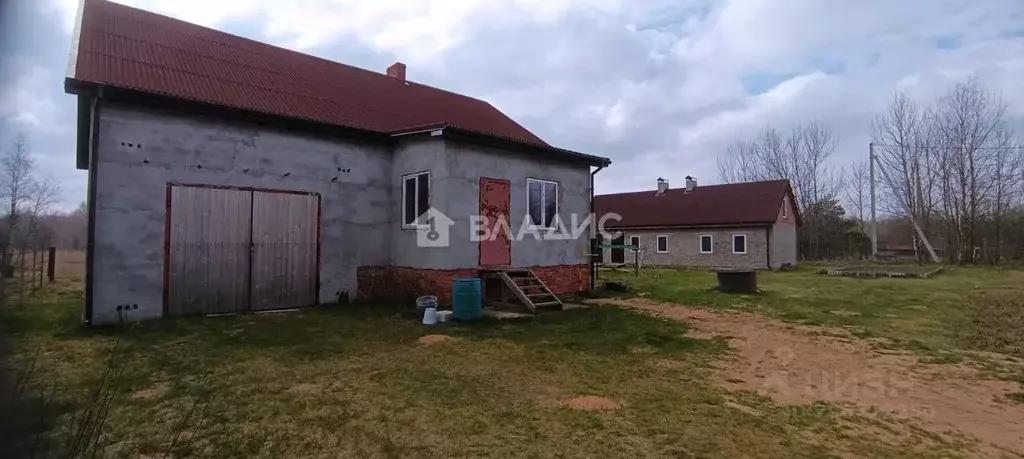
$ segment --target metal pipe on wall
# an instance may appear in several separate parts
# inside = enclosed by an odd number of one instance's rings
[[[596,219],[590,223],[595,226],[594,236],[590,239],[590,250],[588,251],[590,254],[589,266],[590,276],[590,288],[592,291],[595,287],[596,281],[596,274],[595,249],[597,249],[595,242],[597,235],[597,230],[596,226],[599,222],[599,218],[595,214],[594,200],[595,192],[595,175],[602,170],[606,166],[602,165],[597,167],[598,168],[590,173],[590,211],[591,217]]]

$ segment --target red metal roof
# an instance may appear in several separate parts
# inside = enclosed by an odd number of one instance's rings
[[[411,82],[405,83],[386,75],[284,49],[104,0],[86,0],[83,12],[77,62],[72,80],[111,86],[300,119],[385,133],[428,124],[444,123],[533,145],[548,146],[545,142],[485,101]]]
[[[756,224],[770,224],[777,220],[784,196],[793,196],[788,180],[774,180],[720,185],[698,186],[690,193],[682,189],[670,189],[659,197],[655,190],[594,196],[594,205],[598,215],[614,212],[622,217],[621,222],[607,221],[607,227],[657,227]],[[796,221],[800,222],[798,214]]]

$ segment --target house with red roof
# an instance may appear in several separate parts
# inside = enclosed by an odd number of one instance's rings
[[[639,256],[642,265],[715,268],[774,269],[797,263],[797,246],[796,229],[801,223],[793,191],[788,180],[778,180],[703,186],[697,186],[697,180],[686,176],[686,187],[671,189],[667,181],[659,179],[655,190],[595,196],[594,203],[597,213],[607,219],[606,230],[622,233],[611,245],[632,246],[628,248],[615,247],[604,249],[601,261],[613,264],[634,263]]]
[[[429,294],[450,300],[453,279],[497,272],[517,276],[515,298],[555,305],[557,294],[581,291],[589,286],[588,239],[510,238],[510,231],[493,231],[490,238],[473,237],[475,228],[497,228],[501,220],[547,234],[556,221],[591,211],[593,173],[610,164],[608,159],[552,146],[487,102],[415,82],[400,62],[379,73],[303,54],[104,0],[83,0],[77,19],[65,89],[78,100],[77,167],[88,171],[88,241],[85,322],[96,323],[171,315],[234,313],[342,302],[354,299]],[[554,301],[536,300],[547,293]]]

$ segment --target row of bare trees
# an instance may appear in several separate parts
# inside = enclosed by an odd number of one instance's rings
[[[789,133],[784,135],[772,127],[767,127],[751,139],[736,140],[718,161],[719,175],[725,182],[743,182],[786,178],[790,180],[804,224],[798,231],[798,249],[802,256],[809,258],[825,258],[840,257],[862,252],[865,248],[863,238],[848,238],[850,222],[845,217],[845,211],[839,203],[844,186],[843,170],[834,168],[832,158],[836,149],[837,139],[826,126],[813,124],[795,126]]]
[[[898,92],[886,109],[873,123],[873,150],[876,157],[879,212],[884,218],[903,220],[919,260],[927,258],[921,239],[913,228],[914,223],[947,261],[957,263],[994,262],[1024,259],[1024,147],[1010,127],[1006,102],[972,77],[951,87],[946,95],[924,104]],[[871,248],[866,244],[870,215],[870,171],[868,159],[837,169],[833,156],[837,140],[828,128],[818,124],[797,126],[784,136],[769,126],[752,138],[735,141],[718,163],[721,180],[732,182],[788,178],[792,183],[805,224],[798,233],[800,255],[806,259],[862,255]]]
[[[10,147],[4,150],[0,156],[0,201],[3,205],[0,227],[0,277],[7,279],[17,276],[17,293],[23,297],[26,287],[31,288],[41,283],[45,250],[53,243],[53,227],[46,223],[59,199],[60,185],[53,177],[40,174],[31,155],[26,134],[19,134]],[[6,298],[7,291],[0,291],[0,298]],[[4,289],[8,282],[0,282],[0,289]]]
[[[874,122],[874,151],[878,163],[888,174],[887,180],[880,180],[881,210],[918,224],[926,236],[951,263],[996,262],[1024,257],[1024,241],[1012,233],[1018,228],[1024,207],[1024,145],[1017,140],[1006,119],[1007,105],[1001,96],[983,87],[973,78],[956,85],[938,100],[923,104],[903,94],[897,93],[886,111]],[[915,251],[923,258],[922,242],[915,233],[912,240]]]

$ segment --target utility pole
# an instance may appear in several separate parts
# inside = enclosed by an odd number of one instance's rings
[[[928,254],[932,256],[932,261],[937,264],[941,262],[939,258],[924,232],[917,219],[913,217],[913,212],[908,201],[897,196],[897,200],[902,207],[903,205],[903,210],[909,218],[915,232],[918,232],[918,236],[928,250]],[[896,186],[893,186],[893,180],[886,168],[879,164],[879,168],[882,172],[882,178],[886,178],[886,185],[889,186],[889,190],[896,190]],[[874,210],[872,205],[871,211],[871,215],[874,216]],[[874,149],[870,149],[873,157]],[[874,185],[874,180],[871,180],[871,184]],[[878,234],[874,235],[878,239]],[[872,166],[871,171],[875,170]]]
[[[871,230],[870,237],[872,258],[876,257],[878,249],[878,229],[877,216],[876,193],[875,163],[874,146],[873,142],[869,142],[870,185],[871,222]]]

